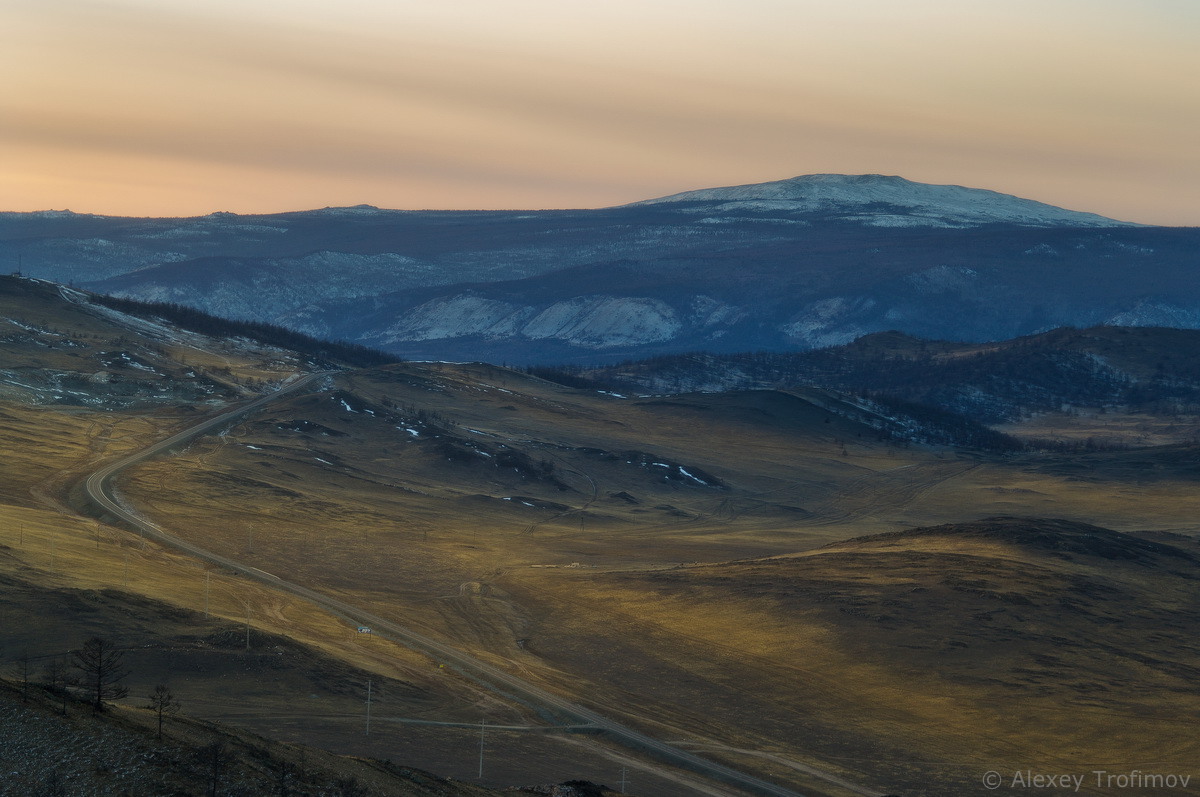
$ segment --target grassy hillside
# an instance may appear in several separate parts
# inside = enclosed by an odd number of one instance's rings
[[[904,443],[876,429],[871,406],[821,387],[644,397],[583,390],[486,364],[402,363],[331,374],[307,392],[280,399],[222,432],[129,470],[116,480],[117,493],[147,519],[207,549],[374,612],[646,732],[808,794],[969,794],[988,769],[1125,769],[1194,762],[1196,580],[1199,448],[1187,442],[1117,451],[1006,453]],[[519,701],[296,597],[146,543],[136,534],[91,517],[77,484],[102,463],[303,369],[304,358],[243,341],[216,340],[98,310],[50,291],[0,307],[14,330],[0,350],[25,381],[0,402],[5,459],[0,462],[0,621],[4,657],[53,656],[100,632],[119,638],[130,659],[134,695],[168,681],[192,719],[236,725],[269,738],[393,762],[476,783],[480,735],[485,738],[485,786],[629,778],[628,792],[664,796],[735,793],[591,735],[558,727]],[[99,384],[94,401],[62,401],[37,373],[86,374],[120,337],[129,356],[156,370],[157,397],[128,402]],[[205,404],[172,401],[195,365],[226,378]],[[367,682],[373,699],[371,734],[364,732]]]
[[[766,758],[777,765],[832,764],[897,793],[976,794],[981,773],[1032,767],[1066,772],[1125,771],[1153,762],[1162,771],[1190,772],[1198,747],[1188,728],[1200,702],[1196,681],[1197,547],[1193,539],[1166,536],[1155,540],[1072,522],[999,518],[860,538],[798,555],[652,571],[574,572],[568,585],[548,575],[531,582],[523,598],[552,603],[569,623],[549,625],[537,648],[555,668],[580,669],[626,696],[696,745],[746,767]],[[590,616],[569,607],[585,602],[605,609]]]

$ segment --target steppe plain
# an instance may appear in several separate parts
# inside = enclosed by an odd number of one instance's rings
[[[817,389],[664,396],[615,395],[579,390],[488,364],[401,363],[332,371],[312,389],[286,396],[223,431],[121,474],[115,490],[145,518],[206,549],[337,597],[444,642],[647,733],[805,794],[975,794],[984,772],[1189,771],[1197,760],[1199,581],[1196,419],[1127,417],[1109,409],[1100,421],[1112,435],[1154,427],[1156,444],[1078,454],[1025,452],[1005,455],[906,444],[862,424],[847,397]],[[299,355],[242,340],[217,340],[131,319],[41,283],[9,280],[0,299],[3,362],[0,569],[5,650],[49,655],[103,632],[128,646],[134,694],[167,680],[187,713],[343,753],[376,757],[476,781],[481,731],[486,741],[484,783],[500,785],[583,778],[616,786],[624,768],[631,795],[738,794],[590,734],[557,732],[539,713],[380,635],[359,633],[345,618],[147,541],[94,511],[79,485],[98,466],[317,366]],[[1037,435],[1082,420],[1034,418]],[[363,732],[367,681],[373,699],[370,735]]]

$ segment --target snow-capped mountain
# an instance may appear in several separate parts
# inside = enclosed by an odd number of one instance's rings
[[[761,213],[822,214],[836,219],[883,227],[923,226],[938,227],[959,227],[1001,223],[1043,227],[1061,226],[1098,227],[1139,226],[1090,213],[1073,211],[1002,193],[953,185],[934,185],[910,181],[896,176],[866,175],[814,174],[773,182],[696,190],[639,202],[632,206],[667,205],[692,213]]]
[[[845,343],[867,333],[893,329],[928,338],[980,341],[1007,338],[1065,325],[1166,325],[1200,328],[1200,229],[1138,226],[979,189],[929,185],[883,176],[814,175],[769,183],[689,192],[619,207],[594,210],[501,212],[391,211],[366,206],[258,216],[217,213],[190,219],[128,219],[66,213],[0,214],[0,258],[10,269],[129,297],[191,305],[218,315],[282,324],[307,333],[375,346],[412,358],[542,362],[604,362],[684,351],[794,350]]]

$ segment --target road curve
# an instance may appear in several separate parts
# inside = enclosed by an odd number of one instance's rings
[[[87,478],[84,486],[88,498],[105,512],[136,528],[148,538],[166,546],[301,598],[344,617],[351,623],[372,627],[374,633],[424,653],[494,690],[555,714],[563,724],[592,726],[626,746],[706,776],[754,793],[779,797],[804,797],[800,793],[747,774],[670,745],[630,728],[445,644],[342,601],[280,578],[251,566],[212,552],[167,532],[123,507],[110,495],[110,479],[120,471],[230,422],[286,394],[294,392],[327,375],[323,372],[303,377],[270,394],[204,421],[101,468]]]

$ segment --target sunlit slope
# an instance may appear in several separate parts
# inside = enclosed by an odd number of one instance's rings
[[[1003,518],[861,538],[795,556],[643,572],[541,572],[516,594],[560,621],[545,624],[529,645],[556,669],[586,673],[613,712],[631,704],[683,737],[749,767],[766,752],[795,763],[818,761],[846,767],[868,781],[901,793],[972,794],[986,770],[1125,771],[1153,763],[1162,771],[1188,771],[1199,749],[1190,728],[1200,704],[1196,680],[1200,548],[1189,538],[1167,535],[1130,535],[1067,521]]]

